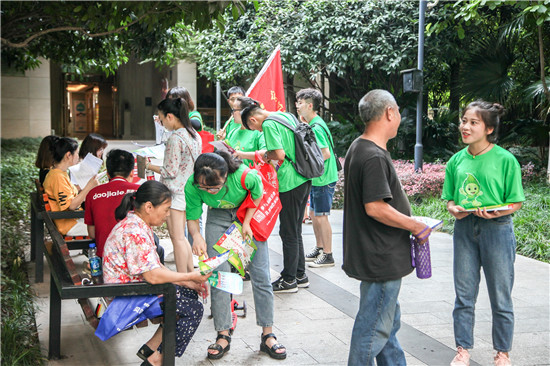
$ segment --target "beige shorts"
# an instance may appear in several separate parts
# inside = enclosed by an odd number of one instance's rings
[[[185,194],[178,194],[172,193],[172,198],[171,209],[182,211],[185,211],[186,207]]]

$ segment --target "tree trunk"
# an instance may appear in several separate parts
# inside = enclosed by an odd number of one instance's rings
[[[460,73],[460,65],[458,62],[450,63],[450,80],[449,84],[450,88],[450,111],[454,111],[459,112],[460,102],[459,79]]]
[[[296,95],[294,89],[294,76],[292,75],[287,74],[287,82],[285,86],[286,90],[286,109],[287,111],[296,115],[297,113],[296,107],[295,104],[295,97]]]

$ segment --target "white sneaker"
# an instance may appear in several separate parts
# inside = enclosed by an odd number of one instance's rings
[[[469,352],[465,349],[461,347],[457,347],[457,353],[453,359],[450,364],[450,366],[469,366],[470,362],[470,356]]]
[[[494,362],[495,366],[510,366],[512,365],[509,356],[502,352],[497,352],[497,354],[494,358]]]

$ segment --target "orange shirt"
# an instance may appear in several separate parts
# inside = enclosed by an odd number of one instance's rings
[[[45,192],[48,196],[49,203],[52,211],[63,211],[68,210],[73,199],[78,194],[78,190],[71,182],[68,173],[56,168],[50,170],[45,179],[43,185]],[[64,235],[77,223],[77,219],[58,219],[54,221],[61,234]]]

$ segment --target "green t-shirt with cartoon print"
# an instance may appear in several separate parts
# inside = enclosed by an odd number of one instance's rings
[[[226,139],[232,148],[245,152],[251,152],[264,149],[266,148],[264,137],[262,132],[258,131],[248,130],[244,128],[239,124],[235,122],[231,118],[226,128]],[[243,162],[246,166],[250,166],[253,161],[244,158]]]
[[[452,156],[446,166],[445,179],[441,198],[448,201],[453,200],[455,204],[467,209],[510,203],[523,202],[525,198],[522,186],[521,168],[515,157],[510,152],[496,145],[489,152],[473,157],[466,148]]]
[[[188,220],[198,220],[201,216],[203,212],[202,208],[203,203],[212,208],[231,209],[239,206],[245,199],[249,192],[243,188],[241,184],[241,177],[247,167],[243,163],[236,171],[229,175],[225,184],[220,191],[215,194],[199,189],[194,183],[194,173],[190,176],[185,186],[186,210],[186,215]],[[263,187],[261,178],[256,170],[250,170],[247,174],[245,180],[245,185],[251,193],[253,200],[261,197],[263,193]]]
[[[278,122],[271,120],[268,117],[262,124],[266,147],[267,151],[282,149],[291,160],[295,162],[295,147],[294,132]],[[297,172],[289,161],[285,159],[279,168],[277,174],[279,185],[279,192],[287,192],[305,183],[308,179],[304,177]],[[280,112],[271,113],[278,115],[286,119],[292,126],[296,126],[294,119],[288,113]]]
[[[312,186],[321,187],[336,182],[338,179],[338,174],[334,152],[332,147],[333,143],[331,135],[327,125],[320,116],[315,116],[309,123],[313,130],[319,147],[320,149],[329,148],[331,154],[330,158],[324,161],[324,173],[319,177],[312,179]]]

